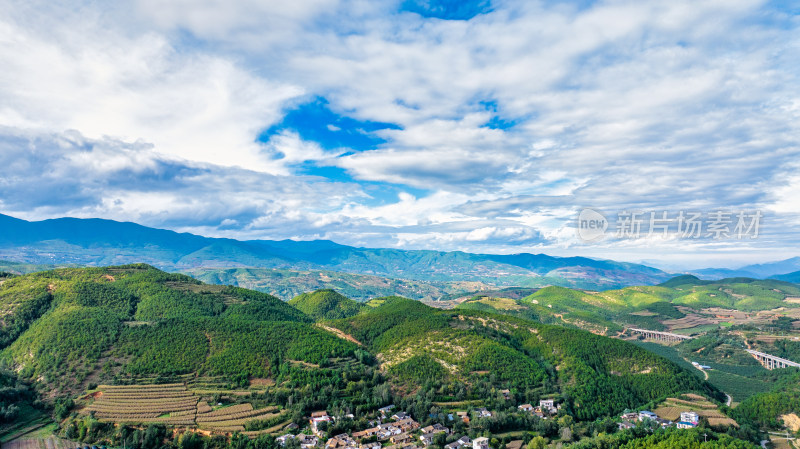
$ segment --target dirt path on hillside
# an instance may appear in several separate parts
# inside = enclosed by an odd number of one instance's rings
[[[332,333],[341,338],[352,342],[361,346],[363,346],[363,344],[350,335],[345,333],[338,329],[318,323],[315,326]]]

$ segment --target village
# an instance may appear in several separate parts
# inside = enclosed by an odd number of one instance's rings
[[[467,435],[456,434],[450,428],[439,423],[434,423],[424,427],[405,412],[395,410],[394,404],[378,409],[378,416],[369,422],[371,427],[359,431],[329,436],[326,431],[329,425],[339,419],[354,419],[352,414],[339,417],[330,416],[326,411],[313,412],[309,418],[307,427],[301,428],[294,423],[286,427],[287,433],[277,438],[276,442],[284,447],[298,447],[302,449],[322,448],[327,449],[420,449],[436,446],[446,449],[500,449],[491,443],[491,434],[485,431],[482,436],[472,439]],[[666,428],[690,429],[699,426],[700,416],[694,411],[681,411],[679,420],[673,421],[660,418],[657,414],[648,410],[622,413],[616,427],[620,430],[629,429],[641,425]],[[517,406],[519,412],[528,413],[543,420],[552,419],[558,415],[562,407],[553,399],[542,399],[536,406],[527,403]],[[469,411],[459,411],[446,414],[446,419],[453,422],[459,421],[468,425],[472,419],[491,418],[494,413],[482,406]],[[521,438],[503,443],[504,449],[522,449],[525,443]],[[504,390],[504,395],[509,394]]]

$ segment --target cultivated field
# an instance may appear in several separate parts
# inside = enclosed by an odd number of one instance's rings
[[[672,421],[677,421],[680,417],[680,413],[688,411],[694,411],[700,416],[706,418],[711,426],[739,426],[734,420],[726,416],[719,411],[717,405],[698,395],[692,394],[686,394],[678,398],[669,398],[657,408],[653,410],[660,418]]]
[[[84,446],[82,444],[61,439],[53,437],[48,438],[36,439],[20,439],[1,444],[3,449],[73,449]]]
[[[241,404],[215,410],[211,410],[204,412],[198,412],[196,419],[197,425],[202,429],[220,432],[226,432],[245,431],[244,427],[247,422],[255,420],[270,420],[281,415],[278,411],[277,407],[270,407],[259,409],[253,409],[252,404]],[[208,410],[207,403],[203,410]]]
[[[166,384],[164,385],[129,386],[100,386],[97,393],[92,394],[94,401],[81,412],[85,414],[93,412],[95,417],[102,422],[129,423],[160,423],[176,426],[191,426],[195,424],[195,418],[197,411],[198,398],[186,389],[183,384]]]
[[[251,421],[270,421],[282,415],[275,406],[255,410],[251,404],[241,404],[215,409],[192,392],[183,383],[162,385],[116,386],[100,386],[97,392],[91,394],[85,399],[94,400],[80,412],[86,414],[93,413],[96,418],[103,422],[138,424],[158,423],[178,427],[194,427],[219,433],[227,433],[245,430],[245,425]],[[43,448],[47,449],[62,449],[60,448]]]

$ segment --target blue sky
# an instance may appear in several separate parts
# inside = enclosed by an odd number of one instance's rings
[[[800,14],[796,2],[747,0],[595,1],[308,0],[295,2],[198,0],[133,0],[120,2],[0,0],[0,212],[32,220],[62,216],[109,218],[213,236],[282,239],[329,239],[351,245],[506,253],[529,252],[600,257],[686,267],[729,266],[796,256],[800,237]],[[620,211],[760,210],[764,216],[759,239],[608,238],[589,245],[576,237],[576,215],[587,206],[614,218]]]

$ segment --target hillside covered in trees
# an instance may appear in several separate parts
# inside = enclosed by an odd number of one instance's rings
[[[262,420],[246,424],[254,432],[291,421],[302,424],[311,411],[323,409],[355,414],[356,421],[342,422],[337,432],[367,425],[357,420],[391,403],[422,422],[434,422],[443,404],[484,404],[505,412],[475,425],[490,432],[527,428],[558,437],[560,428],[579,429],[587,438],[605,420],[627,409],[641,409],[678,394],[692,392],[723,401],[721,392],[680,366],[633,344],[583,331],[480,310],[441,310],[401,297],[383,297],[360,304],[329,289],[299,296],[288,304],[270,295],[231,286],[208,285],[183,275],[166,273],[144,264],[102,268],[67,268],[3,278],[0,290],[0,364],[7,369],[2,380],[8,392],[25,401],[27,409],[53,415],[65,437],[87,439],[110,438],[143,448],[143,434],[106,434],[111,430],[84,413],[99,385],[144,386],[159,384],[180,385],[192,395],[261,410],[277,410]],[[559,424],[553,426],[516,410],[516,404],[535,403],[544,398],[554,399],[561,407]],[[6,404],[3,409],[8,422],[25,418]],[[618,444],[639,441],[639,436],[632,435]],[[507,397],[498,399],[499,390],[508,390]]]
[[[344,296],[333,290],[326,289],[302,294],[290,300],[288,303],[312,318],[316,320],[345,318],[358,314],[365,306],[362,304]]]
[[[584,332],[536,324],[526,321],[474,312],[444,312],[397,296],[365,306],[329,290],[302,295],[291,302],[296,308],[268,295],[240,288],[206,285],[182,275],[166,273],[144,265],[103,268],[61,269],[10,278],[0,287],[0,306],[5,317],[0,328],[3,362],[18,370],[22,379],[35,379],[52,394],[80,391],[91,381],[135,380],[137,376],[193,374],[279,378],[287,360],[315,364],[331,358],[354,356],[360,345],[311,325],[314,319],[351,318],[330,322],[383,360],[383,366],[406,381],[421,383],[426,377],[413,373],[433,358],[443,379],[465,379],[474,372],[489,373],[498,385],[514,386],[519,389],[559,391],[559,386],[586,378],[572,391],[577,415],[589,417],[627,407],[678,391],[707,388],[669,362],[626,343],[600,337]],[[596,400],[595,395],[607,396],[609,392],[627,395],[612,405]],[[436,349],[450,345],[448,360]]]
[[[591,419],[619,412],[683,390],[692,390],[711,395],[719,395],[717,391],[673,363],[629,343],[599,336],[583,331],[533,323],[527,320],[475,311],[453,310],[438,310],[408,299],[395,297],[387,299],[375,307],[353,317],[328,323],[366,346],[396,378],[398,382],[416,385],[423,383],[473,382],[489,378],[492,383],[515,389],[532,401],[548,395],[560,395],[577,419]],[[454,391],[455,397],[464,397],[464,392]]]

